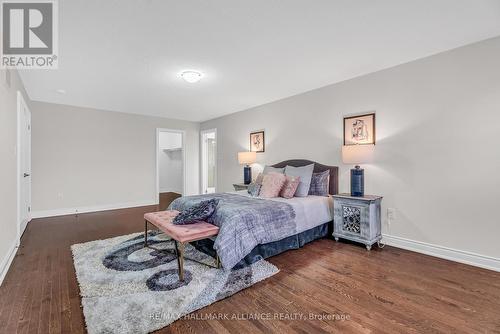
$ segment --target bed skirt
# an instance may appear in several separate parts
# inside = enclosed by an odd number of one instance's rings
[[[261,244],[257,246],[234,267],[236,269],[244,267],[263,259],[265,259],[279,254],[289,250],[301,248],[306,244],[315,240],[331,235],[333,227],[332,226],[332,221],[318,226],[295,235],[273,242],[265,244]],[[195,248],[211,256],[215,257],[215,251],[213,248],[214,241],[211,239],[202,239],[204,240],[196,241],[191,243]]]

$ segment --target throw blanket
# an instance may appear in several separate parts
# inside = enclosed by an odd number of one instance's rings
[[[202,195],[181,197],[172,202],[168,209],[182,211],[204,200],[215,198],[220,199],[216,212],[208,221],[220,228],[219,233],[215,240],[214,247],[220,258],[223,267],[228,269],[232,268],[258,245],[280,240],[286,237],[296,234],[295,213],[292,206],[286,203],[244,196],[231,193],[219,193]]]

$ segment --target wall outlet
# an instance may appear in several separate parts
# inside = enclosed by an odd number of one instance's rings
[[[388,208],[387,211],[387,219],[389,224],[395,220],[396,220],[396,209],[394,208]]]
[[[61,192],[59,193],[58,193],[57,197],[58,195],[58,199],[63,199],[64,198],[64,194]]]

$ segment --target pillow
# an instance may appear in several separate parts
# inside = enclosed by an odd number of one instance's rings
[[[256,184],[262,185],[263,178],[264,174],[263,173],[259,173],[255,181]]]
[[[215,199],[206,200],[199,203],[183,211],[173,219],[173,224],[178,225],[191,224],[195,223],[199,221],[206,221],[211,215],[215,213],[219,200],[214,198]]]
[[[300,181],[299,185],[295,194],[296,197],[305,197],[308,195],[312,176],[314,167],[314,163],[306,166],[300,167],[286,166],[285,171],[285,175],[290,176],[296,176],[300,177]]]
[[[261,184],[254,182],[255,183],[251,183],[248,187],[248,193],[253,197],[257,197],[259,194],[261,188]]]
[[[263,171],[263,175],[265,175],[271,173],[275,173],[284,174],[284,172],[285,168],[277,168],[269,166],[265,166],[264,170]]]
[[[300,182],[300,177],[292,176],[285,176],[286,178],[285,184],[283,186],[280,193],[280,196],[288,199],[293,198],[296,191]]]
[[[249,185],[247,190],[249,194],[253,197],[257,197],[258,196],[262,185],[263,177],[263,173],[259,173],[255,181],[253,182]]]
[[[309,195],[324,196],[328,196],[330,171],[328,170],[320,173],[313,173],[311,180],[310,188],[309,191]]]
[[[275,173],[270,173],[265,175],[264,174],[263,182],[260,190],[259,197],[266,198],[273,198],[278,197],[283,186],[286,180],[285,174]]]

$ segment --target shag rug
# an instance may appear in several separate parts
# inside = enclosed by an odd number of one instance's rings
[[[259,261],[248,267],[236,270],[228,270],[212,268],[186,259],[184,264],[185,276],[184,282],[179,281],[174,242],[163,234],[150,231],[148,239],[149,248],[143,248],[143,233],[138,233],[73,245],[72,251],[88,333],[147,333],[157,330],[194,311],[216,302],[271,276],[279,271],[275,266],[264,260]],[[185,256],[205,263],[215,263],[214,259],[186,244]]]

